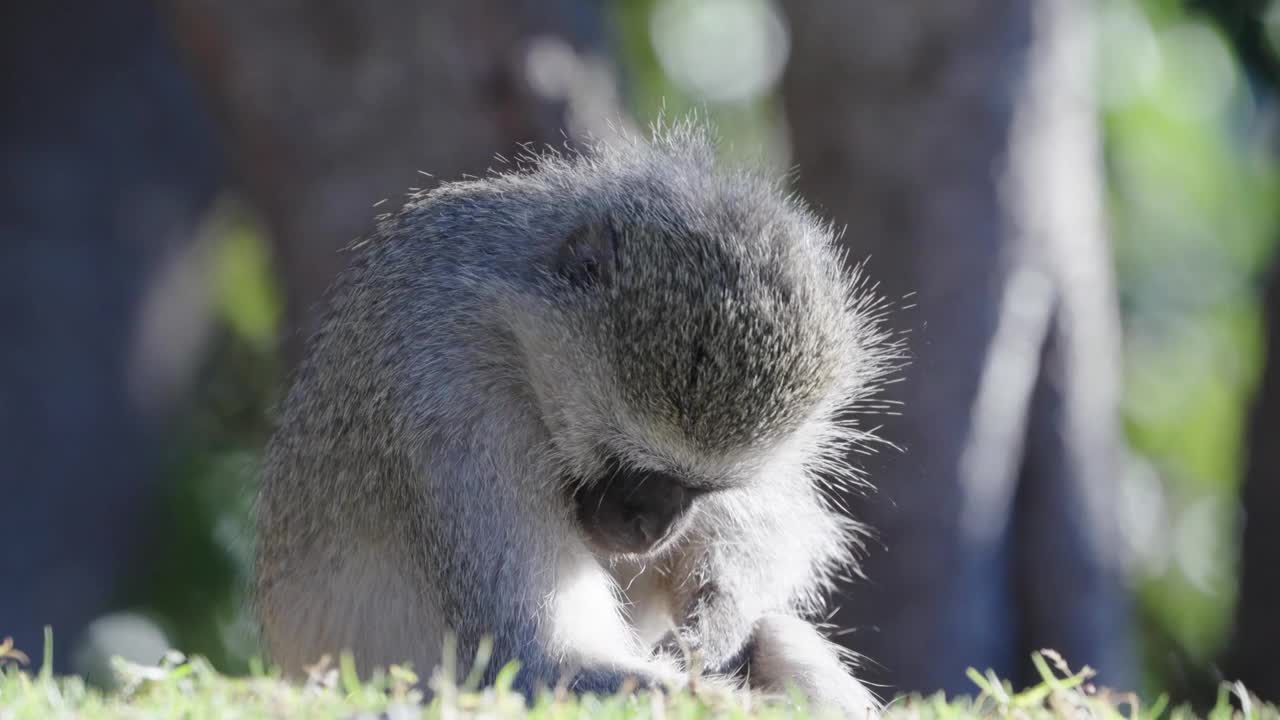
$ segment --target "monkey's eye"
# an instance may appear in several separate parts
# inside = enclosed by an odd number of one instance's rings
[[[605,220],[583,225],[570,234],[558,250],[554,269],[557,276],[567,281],[575,288],[608,287],[612,282],[617,261],[617,232],[612,222]]]

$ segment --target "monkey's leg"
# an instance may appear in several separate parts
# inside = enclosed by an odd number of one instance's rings
[[[872,693],[851,675],[841,655],[842,650],[826,638],[811,624],[798,618],[784,615],[767,615],[756,623],[749,655],[748,681],[751,688],[768,692],[786,692],[792,689],[800,691],[816,706],[837,709],[847,717],[860,720],[879,717],[881,705]]]

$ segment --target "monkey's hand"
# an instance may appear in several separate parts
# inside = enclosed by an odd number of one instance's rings
[[[860,682],[851,675],[841,656],[842,651],[827,639],[811,624],[801,619],[785,615],[768,615],[757,621],[749,652],[750,684],[753,689],[779,693],[794,689],[803,693],[814,706],[837,710],[852,720],[874,720],[880,716],[881,705],[872,693]]]
[[[695,594],[679,625],[671,630],[659,645],[661,653],[683,659],[687,670],[727,676],[737,675],[747,661],[748,642],[751,638],[754,619],[748,616],[732,594],[725,591],[714,581],[701,586]]]
[[[661,665],[648,667],[634,667],[629,669],[607,668],[576,668],[561,680],[567,689],[575,693],[587,693],[605,696],[617,694],[626,689],[639,690],[661,690],[674,691],[682,689],[686,685],[685,677],[674,668]]]

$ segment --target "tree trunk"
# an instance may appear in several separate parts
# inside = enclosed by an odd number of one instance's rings
[[[966,0],[951,3],[793,0],[785,4],[793,28],[793,56],[783,84],[801,193],[847,228],[844,240],[854,261],[869,257],[867,271],[899,305],[891,321],[908,334],[912,363],[888,396],[902,403],[901,414],[883,418],[883,436],[904,449],[863,462],[878,490],[872,497],[850,497],[852,511],[876,531],[864,568],[868,580],[844,590],[834,624],[854,630],[841,641],[870,659],[865,674],[900,690],[973,692],[963,673],[968,666],[989,667],[1017,679],[1031,650],[1054,646],[1073,664],[1098,667],[1105,682],[1123,685],[1131,680],[1125,611],[1106,492],[1114,479],[1117,447],[1118,325],[1101,206],[1098,136],[1090,93],[1088,7],[1073,0]]]
[[[450,0],[442,2],[315,0],[168,0],[177,29],[219,109],[250,200],[263,214],[275,245],[277,267],[284,280],[287,307],[285,353],[289,366],[297,361],[318,318],[314,307],[345,261],[339,251],[371,229],[375,214],[394,210],[409,189],[435,184],[420,171],[444,180],[476,175],[521,151],[519,143],[561,144],[565,126],[576,133],[590,128],[587,118],[603,118],[615,109],[611,72],[600,59],[601,21],[596,3],[585,0]]]

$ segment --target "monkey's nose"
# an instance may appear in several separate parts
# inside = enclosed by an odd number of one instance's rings
[[[673,527],[688,509],[694,494],[679,486],[673,486],[668,488],[663,502],[646,507],[632,509],[630,520],[631,530],[638,543],[647,549],[659,543],[671,533]]]
[[[658,542],[665,534],[665,529],[660,530],[657,523],[649,516],[641,515],[633,520],[633,530],[640,545],[647,548],[652,546]]]
[[[624,509],[625,522],[631,536],[633,545],[640,550],[648,549],[663,539],[669,530],[673,520],[662,508],[636,508],[632,507]]]

